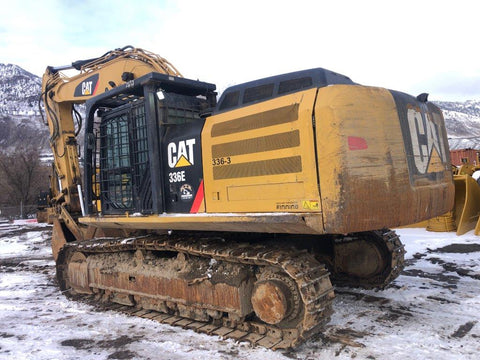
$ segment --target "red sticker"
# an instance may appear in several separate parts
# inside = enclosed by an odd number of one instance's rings
[[[363,150],[368,148],[368,145],[365,139],[361,137],[349,136],[348,138],[348,142],[349,150]]]
[[[190,210],[190,213],[198,213],[199,210],[204,197],[204,191],[203,180],[201,180],[201,182],[197,191],[194,201]]]

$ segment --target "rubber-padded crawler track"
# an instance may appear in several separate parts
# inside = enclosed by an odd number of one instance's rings
[[[106,238],[66,244],[62,249],[57,260],[57,277],[62,290],[69,290],[66,266],[70,254],[79,251],[85,254],[117,252],[143,250],[170,251],[181,252],[196,256],[260,267],[277,267],[293,279],[298,287],[302,300],[302,320],[293,328],[281,328],[263,323],[259,320],[238,322],[224,318],[207,322],[198,321],[172,314],[166,314],[150,310],[113,304],[103,305],[110,309],[114,309],[134,315],[194,330],[201,333],[212,334],[241,341],[245,341],[271,349],[288,348],[294,347],[320,331],[330,318],[334,293],[327,270],[310,253],[290,248],[280,248],[269,245],[240,243],[229,241],[219,237],[208,237],[196,239],[172,235],[158,235],[136,238]],[[94,296],[89,297],[94,301]]]

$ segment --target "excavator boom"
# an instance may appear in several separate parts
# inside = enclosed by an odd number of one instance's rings
[[[46,118],[50,131],[50,145],[54,154],[54,177],[58,179],[58,191],[53,192],[52,205],[63,228],[77,240],[83,239],[83,231],[78,225],[76,219],[82,212],[82,204],[81,188],[82,184],[78,150],[78,137],[81,125],[79,112],[75,110],[74,105],[84,103],[91,98],[135,79],[153,71],[179,77],[182,76],[175,67],[165,59],[157,55],[141,49],[126,46],[109,52],[100,57],[88,60],[77,61],[68,66],[53,67],[49,66],[43,76],[42,89],[42,98],[45,105]],[[75,69],[81,71],[76,75],[68,77],[61,71]],[[78,121],[78,127],[76,130],[74,118]]]

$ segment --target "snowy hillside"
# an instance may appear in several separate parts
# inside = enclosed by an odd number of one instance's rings
[[[443,112],[449,137],[449,144],[451,149],[460,149],[475,148],[480,149],[480,100],[470,100],[463,102],[449,102],[443,101],[435,102],[442,110]]]
[[[48,148],[48,141],[49,133],[48,129],[42,122],[38,105],[38,101],[41,91],[41,79],[16,65],[8,64],[0,64],[0,148],[8,150],[18,146],[29,145],[41,146],[46,151]]]
[[[16,65],[10,64],[0,64],[0,113],[11,115],[40,115],[38,108],[38,101],[41,91],[41,80],[39,77],[28,72]]]

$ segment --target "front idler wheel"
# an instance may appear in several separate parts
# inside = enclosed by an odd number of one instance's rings
[[[280,271],[270,270],[265,270],[259,277],[254,286],[251,298],[252,306],[257,317],[261,320],[268,324],[283,327],[288,327],[294,325],[300,321],[302,309],[301,304],[301,297],[295,282],[286,274]]]

